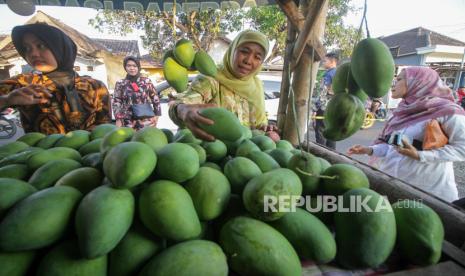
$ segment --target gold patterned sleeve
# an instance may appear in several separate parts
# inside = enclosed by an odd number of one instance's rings
[[[184,92],[177,95],[175,103],[170,106],[169,111],[169,116],[173,122],[179,126],[183,126],[183,122],[178,118],[177,113],[177,106],[180,104],[203,104],[212,102],[214,96],[217,92],[217,82],[212,78],[201,75],[199,75],[192,83],[188,90]]]
[[[112,115],[111,106],[111,101],[109,92],[107,88],[102,82],[98,81],[97,80],[96,90],[97,96],[96,125],[107,123],[111,123],[111,113]]]
[[[15,89],[19,88],[21,86],[19,82],[16,78],[12,78],[10,79],[1,80],[0,83],[0,96],[2,96],[6,95]]]

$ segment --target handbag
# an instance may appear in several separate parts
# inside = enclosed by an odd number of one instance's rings
[[[446,134],[444,132],[440,124],[436,119],[433,119],[427,123],[425,127],[425,130],[423,140],[423,150],[428,150],[440,148],[447,144],[448,142],[448,138]]]
[[[133,104],[131,107],[134,120],[135,119],[145,119],[154,117],[155,115],[154,111],[151,104],[149,103],[145,103],[143,104]]]

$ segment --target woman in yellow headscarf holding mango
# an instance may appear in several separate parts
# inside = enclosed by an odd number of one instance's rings
[[[178,95],[175,103],[170,108],[170,118],[178,125],[184,125],[190,129],[196,137],[206,140],[214,140],[214,137],[208,134],[198,127],[198,123],[213,124],[212,121],[198,114],[199,109],[215,106],[224,107],[235,114],[243,125],[253,128],[266,128],[268,122],[265,110],[265,105],[263,83],[257,76],[260,70],[269,48],[269,43],[267,38],[260,32],[251,30],[247,30],[240,33],[233,41],[226,52],[223,58],[223,65],[219,68],[217,76],[214,78],[202,75],[199,75],[186,92]]]

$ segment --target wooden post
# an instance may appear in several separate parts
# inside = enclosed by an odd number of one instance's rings
[[[287,27],[287,32],[286,47],[283,68],[282,78],[280,92],[280,97],[278,109],[277,124],[280,133],[283,133],[285,123],[286,113],[288,103],[289,99],[289,92],[290,82],[289,78],[290,72],[290,63],[292,56],[293,48],[296,37],[296,29],[293,25],[288,22]]]
[[[318,19],[321,18],[321,13],[325,12],[324,6],[327,6],[327,0],[312,0],[309,7],[308,12],[305,23],[303,27],[295,44],[293,52],[293,57],[291,67],[292,68],[297,64],[304,50],[309,47],[308,43],[310,40],[311,47],[315,50],[319,60],[324,56],[326,52],[323,46],[320,42],[319,36],[316,35],[316,28],[315,27],[318,22]]]
[[[459,208],[444,201],[396,178],[390,176],[374,168],[359,162],[349,157],[313,143],[309,143],[308,151],[315,155],[323,158],[332,163],[344,163],[354,165],[363,171],[367,176],[370,182],[370,188],[383,195],[386,195],[392,204],[400,200],[407,199],[420,200],[425,204],[437,212],[443,223],[445,231],[445,239],[459,248],[464,244],[465,238],[464,232],[465,226],[465,212]]]
[[[307,101],[309,97],[310,85],[310,77],[312,73],[313,79],[314,81],[316,79],[316,75],[319,62],[314,62],[311,58],[311,53],[307,50],[311,48],[306,46],[306,51],[304,51],[295,68],[292,85],[294,97],[292,97],[292,93],[289,93],[289,102],[286,111],[286,117],[283,132],[283,138],[295,145],[299,144],[299,137],[302,142],[307,127],[306,123],[307,121]],[[322,8],[322,12],[319,13],[319,17],[314,20],[314,29],[308,31],[313,33],[318,37],[322,37],[324,33],[328,3],[326,0]],[[308,10],[309,5],[307,0],[302,0],[302,12],[305,14],[311,14]],[[293,104],[295,104],[295,110],[297,121],[295,121],[293,109]],[[310,72],[310,64],[312,64],[313,72]],[[308,35],[306,34],[300,33],[299,35]],[[298,134],[297,127],[300,129]]]

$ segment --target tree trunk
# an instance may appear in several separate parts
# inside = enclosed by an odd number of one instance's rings
[[[310,86],[310,79],[315,80],[318,69],[319,63],[312,60],[312,54],[308,49],[310,48],[306,46],[306,49],[300,58],[294,70],[294,75],[292,85],[292,89],[294,93],[289,92],[289,102],[286,109],[285,120],[283,128],[283,138],[296,145],[303,141],[304,135],[307,129],[307,117],[308,107],[307,102],[309,98]],[[318,37],[322,37],[324,33],[328,6],[327,1],[323,8],[323,12],[321,12],[314,25],[316,29],[309,31],[314,31]],[[309,14],[308,8],[309,4],[309,1],[303,0],[301,4],[303,14]],[[291,58],[287,54],[285,58]],[[295,105],[295,114],[294,111],[293,105]],[[298,35],[308,35],[302,33]],[[278,116],[280,113],[278,108],[278,110]]]
[[[293,48],[294,43],[296,38],[296,27],[288,21],[287,28],[287,34],[286,47],[284,59],[282,78],[280,93],[280,97],[278,110],[277,121],[277,125],[280,133],[283,133],[286,117],[286,112],[289,99],[289,92],[290,82],[289,77],[290,71],[290,61],[292,56]]]

